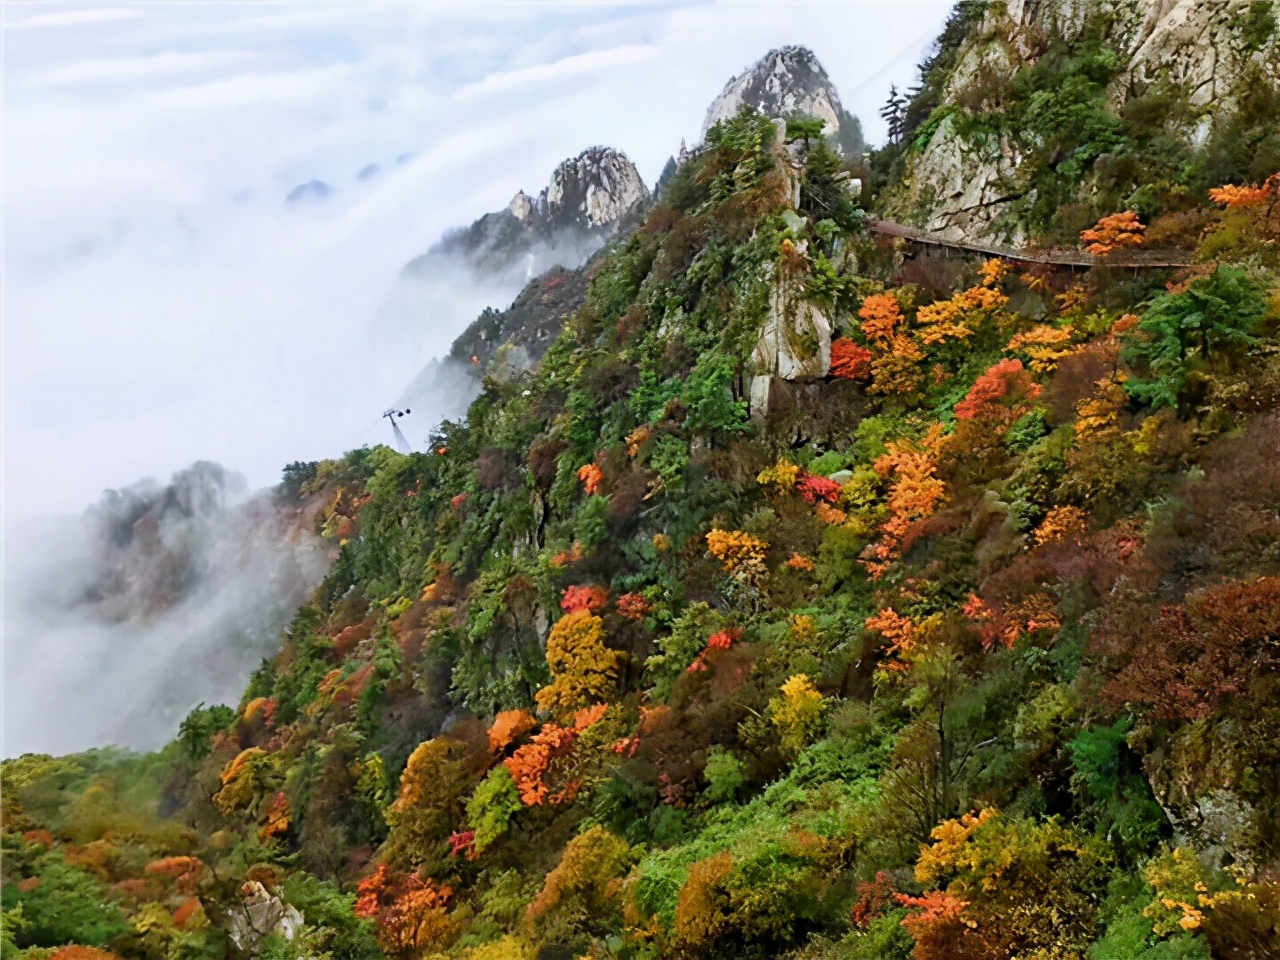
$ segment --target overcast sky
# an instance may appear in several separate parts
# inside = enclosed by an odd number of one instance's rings
[[[707,106],[727,80],[773,47],[794,42],[812,47],[873,143],[885,137],[877,112],[893,82],[903,89],[946,14],[948,2],[720,3],[241,3],[220,1],[93,5],[8,2],[4,7],[4,489],[6,518],[80,510],[102,491],[210,458],[242,472],[255,487],[273,483],[285,462],[334,456],[361,444],[390,440],[378,416],[404,385],[393,377],[441,352],[472,317],[447,304],[427,318],[422,356],[376,357],[368,327],[402,265],[454,226],[504,205],[518,189],[540,190],[558,161],[596,143],[623,149],[651,185],[682,137],[695,141]],[[293,187],[314,178],[335,188],[327,201],[288,209],[283,200]],[[404,423],[411,439],[420,439],[431,423],[426,411]],[[371,163],[380,172],[362,181],[355,175]]]

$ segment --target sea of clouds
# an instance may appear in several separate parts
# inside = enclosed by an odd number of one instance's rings
[[[11,4],[4,6],[4,530],[6,660],[22,649],[23,681],[5,664],[6,715],[40,718],[87,694],[69,678],[96,673],[130,640],[113,631],[43,634],[29,615],[18,636],[11,612],[39,595],[56,616],[67,602],[33,571],[73,570],[88,548],[69,520],[43,545],[62,544],[64,559],[42,548],[35,564],[27,520],[79,514],[105,490],[171,474],[198,460],[215,460],[243,473],[251,490],[273,483],[283,465],[392,439],[380,414],[485,306],[506,306],[517,290],[460,276],[417,297],[407,322],[399,303],[391,330],[377,323],[397,296],[399,270],[452,227],[504,206],[520,188],[536,194],[559,161],[597,143],[624,149],[651,185],[682,137],[695,140],[706,107],[726,81],[773,46],[796,42],[812,46],[873,142],[884,135],[875,112],[892,82],[905,87],[949,3],[493,4]],[[66,743],[148,743],[174,725],[169,714],[142,733],[112,726],[107,702],[76,714],[84,730]],[[459,413],[464,384],[400,421],[412,444],[420,445],[436,419]],[[153,658],[182,660],[181,636],[149,634]],[[285,203],[293,188],[315,180],[331,187],[328,197]],[[28,748],[9,723],[5,753]],[[237,684],[254,663],[233,662]]]

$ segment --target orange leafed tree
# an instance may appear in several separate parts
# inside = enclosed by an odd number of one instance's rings
[[[453,889],[421,878],[416,874],[391,871],[384,864],[358,884],[355,911],[356,916],[375,920],[378,926],[378,942],[384,951],[396,957],[407,958],[425,951],[435,951],[447,947],[457,936],[460,925],[445,911]]]
[[[202,904],[198,898],[192,897],[183,902],[171,915],[175,927],[181,929],[202,911]]]
[[[924,960],[934,960],[949,956],[949,952],[968,929],[963,919],[963,912],[969,902],[940,891],[930,891],[919,897],[902,894],[894,894],[894,898],[899,904],[920,911],[903,918],[902,925],[916,941],[915,956]]]
[[[538,726],[537,720],[527,710],[516,709],[498,713],[495,718],[488,732],[488,740],[491,751],[495,753],[503,752],[509,746]]]
[[[906,653],[913,649],[928,630],[923,629],[910,618],[887,607],[870,616],[865,623],[866,629],[878,632],[891,642],[886,652],[890,654]]]
[[[889,562],[903,555],[913,542],[910,533],[913,524],[932,515],[945,499],[945,483],[936,477],[938,448],[942,438],[942,424],[935,424],[923,440],[916,442],[908,440],[892,441],[886,444],[887,452],[872,464],[879,476],[893,478],[887,502],[890,518],[881,526],[881,536],[878,542],[868,547],[867,569],[877,578],[884,574]]]
[[[259,837],[265,840],[287,832],[290,824],[290,805],[288,797],[284,791],[278,791],[273,797],[265,815],[265,822],[259,830]]]
[[[578,736],[573,729],[560,726],[554,723],[548,723],[525,745],[516,750],[504,763],[516,786],[522,803],[528,806],[537,806],[549,801],[554,804],[566,799],[560,794],[552,794],[546,782],[546,775],[554,761],[568,755]]]
[[[1120,248],[1141,245],[1144,241],[1145,225],[1141,223],[1136,212],[1126,211],[1101,218],[1094,226],[1081,232],[1080,238],[1086,245],[1086,250],[1096,256],[1105,256]]]
[[[606,710],[605,705],[601,704],[594,707],[578,711],[569,727],[549,722],[526,744],[517,749],[504,763],[516,786],[522,802],[527,806],[572,802],[580,782],[572,779],[553,792],[548,782],[571,755],[573,746],[582,732],[601,719]]]
[[[872,295],[865,298],[858,312],[864,337],[869,341],[883,347],[889,344],[903,319],[903,315],[897,298],[890,293]]]
[[[651,608],[647,600],[640,593],[630,592],[619,597],[616,606],[618,614],[625,619],[633,621],[639,621],[649,614]]]
[[[582,466],[578,471],[578,478],[583,483],[584,489],[587,494],[592,495],[597,492],[603,477],[603,472],[599,466],[593,463]]]
[[[1239,209],[1258,205],[1274,197],[1280,190],[1280,172],[1265,180],[1261,186],[1239,185],[1228,184],[1209,190],[1210,199],[1214,202],[1230,209]]]
[[[61,948],[51,956],[49,960],[122,960],[117,954],[95,947],[76,945],[70,945]]]

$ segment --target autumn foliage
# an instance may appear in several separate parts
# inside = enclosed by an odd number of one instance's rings
[[[551,683],[537,692],[535,699],[541,709],[558,716],[563,716],[588,705],[610,699],[614,693],[622,654],[605,646],[604,621],[583,607],[564,615],[553,627],[547,641],[546,660],[553,678]]]
[[[603,478],[603,472],[599,466],[593,463],[582,466],[578,471],[578,479],[582,482],[585,492],[590,495],[596,494]]]
[[[1105,256],[1121,248],[1140,245],[1144,242],[1145,225],[1140,222],[1137,214],[1131,210],[1103,217],[1092,227],[1081,232],[1080,238],[1086,245],[1086,250],[1096,256]]]
[[[584,610],[594,614],[603,611],[608,603],[609,593],[607,588],[599,585],[575,585],[567,588],[564,592],[560,605],[562,610],[569,612],[580,611]]]
[[[1021,361],[1013,358],[999,361],[978,377],[966,396],[955,408],[955,414],[958,420],[993,419],[1010,422],[1026,410],[1026,400],[1037,398],[1042,390],[1024,369]]]
[[[527,734],[538,727],[538,722],[528,710],[516,709],[498,713],[488,731],[488,740],[491,752],[500,753]]]
[[[558,763],[568,758],[580,734],[601,719],[605,712],[605,706],[601,704],[595,707],[577,711],[570,726],[548,723],[526,744],[518,749],[504,763],[519,792],[521,801],[527,806],[570,802],[575,796],[580,785],[577,780],[570,780],[553,790],[548,780]]]
[[[650,613],[650,605],[643,595],[633,592],[629,592],[619,597],[616,606],[618,614],[625,619],[633,621],[641,621]]]
[[[145,873],[151,876],[160,876],[170,879],[179,891],[185,893],[193,893],[197,888],[207,869],[205,865],[200,859],[190,856],[172,856],[153,861],[146,866]]]
[[[829,374],[833,377],[852,380],[864,380],[870,377],[873,353],[848,338],[843,337],[832,341]]]
[[[1147,629],[1139,629],[1132,650],[1132,660],[1104,690],[1104,696],[1112,703],[1148,713],[1155,719],[1167,722],[1186,722],[1205,717],[1230,698],[1245,693],[1255,677],[1280,666],[1280,577],[1263,577],[1248,583],[1231,583],[1203,591],[1191,597],[1185,604],[1162,608]],[[1103,635],[1102,646],[1116,642]]]
[[[805,501],[812,504],[822,501],[832,505],[838,501],[840,493],[840,485],[836,482],[827,478],[806,473],[796,485],[797,490]]]
[[[904,319],[900,305],[896,297],[890,293],[872,295],[865,298],[858,312],[861,323],[861,331],[866,339],[883,347],[889,344],[897,329]]]
[[[356,916],[377,921],[379,945],[389,954],[406,959],[423,951],[441,949],[449,945],[458,933],[458,926],[446,910],[453,889],[421,878],[416,874],[392,871],[384,864],[357,885]]]
[[[1209,190],[1210,199],[1216,203],[1231,209],[1237,209],[1255,206],[1275,198],[1280,192],[1280,172],[1270,177],[1259,186],[1226,184]]]
[[[941,426],[934,426],[922,441],[905,440],[888,442],[885,454],[874,461],[874,470],[882,477],[891,478],[887,506],[891,517],[882,525],[880,540],[868,548],[867,566],[874,576],[880,576],[891,561],[901,556],[913,543],[912,525],[932,515],[945,499],[945,483],[937,477],[937,450],[942,437]]]

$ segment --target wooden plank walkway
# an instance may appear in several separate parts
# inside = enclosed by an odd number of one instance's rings
[[[1191,253],[1169,249],[1124,250],[1112,256],[1099,257],[1082,250],[1046,249],[1019,249],[997,245],[954,240],[916,228],[884,220],[873,220],[868,224],[871,232],[884,237],[905,239],[916,244],[960,250],[1015,261],[1085,268],[1100,266],[1142,269],[1154,269],[1182,267],[1192,263]]]

